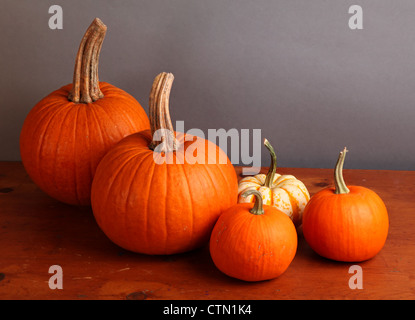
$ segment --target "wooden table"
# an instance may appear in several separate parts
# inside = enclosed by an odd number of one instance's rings
[[[110,242],[97,226],[90,208],[73,207],[60,203],[44,194],[30,179],[20,162],[1,162],[0,167],[0,299],[121,299],[192,300],[267,299],[415,299],[415,171],[401,171],[344,170],[345,181],[350,185],[360,185],[370,188],[379,194],[389,210],[390,226],[389,235],[384,248],[375,258],[359,264],[363,273],[363,289],[350,289],[349,284],[351,263],[340,263],[324,259],[315,254],[307,244],[300,230],[297,254],[287,271],[277,279],[258,283],[248,283],[227,277],[214,266],[207,246],[192,252],[170,256],[148,256],[128,252]],[[312,195],[322,188],[332,184],[333,169],[278,168],[280,174],[292,174],[305,183]],[[63,273],[63,289],[50,290],[48,283],[51,276],[48,272],[51,265],[61,265]]]

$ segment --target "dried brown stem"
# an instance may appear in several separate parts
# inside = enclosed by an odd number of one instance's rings
[[[149,104],[149,114],[151,130],[153,139],[150,145],[151,149],[158,152],[170,152],[175,151],[179,148],[179,144],[175,137],[174,131],[169,112],[169,98],[172,85],[174,78],[173,74],[162,72],[154,80],[150,95]]]
[[[104,97],[104,96],[99,87],[98,68],[99,56],[107,28],[99,18],[95,18],[86,31],[81,42],[76,58],[73,80],[73,86],[68,96],[69,100],[75,103],[90,103]]]

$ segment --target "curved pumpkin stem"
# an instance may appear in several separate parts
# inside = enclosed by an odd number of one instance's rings
[[[259,191],[254,189],[252,189],[245,191],[242,195],[243,197],[247,197],[250,195],[254,195],[256,198],[253,208],[249,211],[253,214],[256,215],[260,215],[264,214],[263,206],[263,202],[262,195]]]
[[[99,18],[95,18],[85,33],[82,40],[76,57],[72,88],[68,96],[69,100],[75,103],[90,103],[104,97],[104,96],[99,87],[98,70],[98,66],[99,56],[107,28]]]
[[[266,146],[270,153],[271,157],[271,164],[269,168],[269,170],[266,176],[266,179],[264,185],[265,186],[269,188],[272,188],[273,183],[275,174],[276,172],[277,165],[277,161],[276,154],[272,146],[267,139],[264,139],[264,145]]]
[[[179,147],[179,143],[175,137],[175,135],[169,112],[169,98],[174,77],[173,74],[162,72],[154,80],[150,95],[149,104],[149,113],[151,132],[153,139],[149,147],[153,150],[159,152],[168,152],[177,151]]]
[[[335,194],[345,194],[350,192],[345,183],[343,177],[343,166],[347,150],[345,146],[344,151],[340,152],[339,157],[337,161],[334,174],[335,188]]]

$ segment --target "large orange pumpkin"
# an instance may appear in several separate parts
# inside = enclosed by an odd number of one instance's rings
[[[273,206],[263,205],[263,200],[261,192],[250,188],[241,195],[244,196],[255,196],[255,203],[239,203],[225,211],[219,218],[212,232],[210,243],[210,251],[212,259],[218,269],[229,276],[247,281],[259,281],[273,279],[282,274],[290,265],[295,255],[297,247],[297,235],[295,226],[289,217],[284,213]]]
[[[99,55],[106,31],[106,26],[97,18],[92,23],[87,30],[81,42],[76,59],[73,83],[65,86],[53,92],[41,100],[29,113],[24,122],[20,137],[20,148],[22,161],[26,170],[31,178],[41,189],[52,197],[66,203],[76,205],[89,205],[91,184],[97,165],[107,151],[125,136],[149,128],[149,120],[144,110],[134,98],[124,91],[110,84],[98,81],[98,61]]]
[[[161,73],[156,77],[151,91],[149,108],[151,129],[126,137],[104,156],[98,167],[93,181],[91,198],[93,213],[100,228],[116,244],[130,251],[147,254],[172,254],[188,251],[199,247],[208,242],[211,231],[221,212],[237,203],[237,178],[235,170],[228,158],[220,148],[208,140],[173,131],[169,113],[168,102],[173,78],[173,74]],[[222,164],[218,161],[220,157],[227,160]],[[161,132],[161,142],[157,134]]]
[[[334,260],[348,262],[357,262],[366,260],[375,256],[383,247],[387,238],[389,223],[387,209],[381,198],[372,190],[359,186],[346,186],[343,177],[342,169],[346,152],[346,147],[340,154],[335,169],[335,188],[329,187],[320,191],[313,196],[305,208],[303,216],[303,233],[307,242],[313,250],[323,257]]]

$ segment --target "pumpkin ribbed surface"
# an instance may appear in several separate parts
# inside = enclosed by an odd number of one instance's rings
[[[314,195],[305,209],[303,223],[303,230],[304,236],[307,242],[314,251],[323,257],[337,261],[356,262],[367,260],[375,256],[383,247],[387,238],[389,225],[387,210],[384,203],[376,193],[369,189],[358,186],[348,186],[350,193],[338,195],[334,193],[335,188],[327,188],[320,191]]]
[[[239,203],[225,211],[219,218],[212,232],[210,243],[210,251],[212,259],[218,269],[229,276],[248,281],[259,281],[272,279],[281,275],[289,266],[294,258],[297,248],[297,234],[293,222],[282,212],[271,206],[263,205],[262,196],[257,190],[247,190],[243,195],[252,195],[256,199],[254,205],[246,203]]]
[[[197,158],[198,163],[188,164],[185,158],[183,164],[157,164],[157,157],[168,156],[175,163],[190,146],[203,150],[216,147],[218,154],[224,152],[208,141],[200,138],[194,142],[184,141],[185,134],[176,134],[176,138],[183,148],[173,153],[159,154],[155,153],[148,147],[152,140],[151,131],[145,131],[125,138],[105,156],[99,165],[92,185],[92,204],[94,215],[99,226],[112,241],[125,249],[145,254],[170,254],[188,251],[201,246],[208,241],[212,229],[221,212],[236,203],[237,195],[237,178],[234,168],[230,162],[226,164],[201,164],[208,161],[207,154],[198,153]]]
[[[86,205],[90,204],[90,191],[94,173],[99,162],[106,152],[124,137],[128,135],[149,127],[149,120],[144,110],[134,98],[124,91],[108,83],[100,82],[100,88],[105,97],[92,103],[72,103],[67,97],[73,84],[67,85],[53,92],[39,102],[29,113],[24,122],[20,137],[20,145],[21,157],[25,168],[32,180],[45,192],[55,199],[69,204]]]

